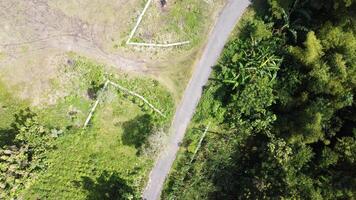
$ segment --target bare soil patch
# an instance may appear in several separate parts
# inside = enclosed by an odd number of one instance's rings
[[[48,93],[58,89],[53,87],[52,81],[59,76],[58,69],[63,62],[67,62],[64,58],[68,52],[74,52],[118,69],[130,72],[149,74],[161,81],[175,93],[181,92],[190,76],[191,67],[196,53],[204,41],[186,47],[165,49],[128,47],[124,44],[140,13],[146,1],[138,0],[67,0],[63,1],[53,0],[1,0],[0,5],[0,76],[10,88],[16,87],[20,89],[20,97],[33,99],[35,105],[43,103],[48,98]],[[185,4],[176,0],[168,1],[155,0],[138,31],[137,36],[148,41],[172,41],[184,39],[190,39],[181,28],[196,16],[209,16],[209,19],[197,19],[202,25],[199,29],[203,39],[207,34],[210,26],[224,0],[216,0],[216,3],[208,4],[199,0],[191,0]],[[191,17],[186,20],[180,10],[191,13]],[[57,94],[49,103],[62,96],[62,91]]]

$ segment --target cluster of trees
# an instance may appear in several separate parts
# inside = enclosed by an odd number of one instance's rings
[[[209,86],[214,92],[210,115],[219,121],[223,131],[207,143],[201,159],[194,170],[185,174],[182,183],[175,183],[174,178],[169,181],[165,194],[183,198],[190,196],[214,199],[269,199],[277,198],[300,199],[356,199],[356,103],[355,99],[356,83],[356,29],[355,16],[356,5],[353,0],[270,0],[254,2],[256,15],[243,29],[239,37],[228,44],[220,62],[216,67],[214,77]],[[180,192],[183,187],[185,192]]]
[[[36,114],[27,108],[16,113],[14,122],[12,124],[10,129],[2,131],[2,136],[6,135],[7,137],[2,138],[0,149],[0,199],[3,199],[12,197],[16,197],[18,191],[23,188],[27,180],[31,178],[33,172],[46,168],[45,157],[45,151],[54,147],[52,141],[57,133],[55,129],[50,130],[39,122]]]

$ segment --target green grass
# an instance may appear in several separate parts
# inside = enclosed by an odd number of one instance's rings
[[[28,103],[27,102],[23,102],[12,96],[11,92],[8,89],[5,85],[0,78],[0,147],[6,144],[12,144],[13,142],[14,136],[12,133],[12,129],[11,125],[15,118],[14,117],[14,113],[16,113],[21,109],[22,109],[26,107]]]
[[[72,66],[64,66],[62,74],[72,75],[68,83],[62,83],[69,91],[69,95],[59,101],[55,105],[31,108],[38,114],[40,122],[51,128],[61,129],[63,132],[54,142],[55,149],[45,152],[47,170],[34,172],[31,178],[27,180],[25,189],[18,192],[23,199],[103,199],[103,195],[107,194],[111,198],[118,197],[139,199],[140,193],[146,181],[149,172],[153,164],[154,155],[140,153],[147,147],[146,142],[150,135],[158,128],[167,128],[174,111],[174,103],[170,93],[157,81],[149,78],[132,76],[125,74],[112,74],[104,72],[105,66],[73,54],[69,55],[76,63]],[[164,118],[156,113],[139,99],[121,92],[111,86],[102,94],[102,99],[88,127],[83,131],[82,126],[95,100],[87,97],[87,90],[95,80],[100,86],[107,78],[141,95],[163,112],[168,117]],[[1,110],[3,116],[0,120],[0,127],[5,127],[12,123],[14,113],[21,109],[22,102],[17,103],[4,86],[0,84],[0,105],[8,105],[6,112]],[[53,81],[54,87],[58,87],[57,82]],[[76,114],[68,114],[74,110]]]
[[[74,126],[78,128],[83,125],[83,122],[87,116],[89,110],[91,105],[90,100],[86,99],[74,94],[66,97],[55,105],[54,106],[50,106],[45,109],[40,109],[36,112],[39,116],[40,120],[46,125],[50,127],[56,127],[54,128],[64,129],[69,126]],[[69,117],[69,112],[74,110],[78,113],[73,118]]]
[[[147,42],[166,43],[170,43],[189,40],[191,43],[190,47],[196,46],[203,39],[202,34],[205,34],[207,30],[208,20],[212,18],[212,14],[217,7],[222,4],[222,1],[216,1],[210,4],[200,0],[188,0],[184,1],[176,0],[168,1],[166,8],[162,8],[154,2],[150,6],[146,13],[138,30],[136,36],[142,38]]]
[[[3,83],[0,83],[0,116],[1,114],[0,123],[0,127],[1,129],[8,128],[8,127],[13,120],[12,114],[16,108],[16,104],[17,103],[13,104],[13,99],[9,92],[6,89]]]
[[[204,1],[198,0],[189,0],[187,1],[175,1],[173,6],[171,6],[171,10],[169,11],[168,18],[167,23],[168,21],[168,29],[173,31],[179,35],[181,40],[190,40],[192,43],[194,45],[202,39],[201,34],[207,19],[209,18],[208,13],[210,13],[208,5]]]
[[[88,85],[90,85],[91,81],[95,79],[98,80],[99,84],[104,84],[107,78],[116,83],[124,87],[141,95],[146,98],[149,102],[164,113],[167,117],[160,120],[166,122],[173,114],[174,109],[174,105],[171,94],[169,93],[167,88],[163,86],[156,80],[147,77],[137,76],[131,76],[127,74],[119,74],[115,73],[105,72],[104,71],[105,66],[99,65],[89,60],[74,56],[76,59],[76,68],[75,70],[79,71],[79,74],[84,74],[84,77],[79,77],[81,86],[79,87],[82,89],[87,89]],[[118,91],[122,98],[129,100],[135,103],[144,110],[153,114],[153,115],[157,115],[138,99],[132,96],[123,94],[122,92]],[[110,86],[111,90],[116,90],[114,87]]]
[[[27,107],[25,106],[29,103],[21,101],[17,98],[13,97],[11,92],[9,90],[1,80],[1,76],[0,79],[0,126],[0,130],[9,128],[14,118],[13,119],[13,114],[15,113],[22,108]]]
[[[133,196],[137,196],[144,184],[148,172],[152,165],[152,159],[149,157],[137,155],[137,150],[134,145],[127,144],[123,145],[123,134],[128,134],[129,130],[125,130],[123,124],[143,114],[137,105],[117,97],[110,105],[106,104],[100,105],[90,128],[84,131],[80,131],[63,136],[56,141],[56,145],[58,149],[48,154],[48,161],[50,165],[46,171],[40,174],[33,184],[25,191],[24,195],[25,199],[34,199],[38,198],[53,199],[85,199],[90,193],[96,191],[88,191],[85,187],[89,179],[96,183],[99,176],[107,172],[111,173],[115,172],[122,178],[127,186],[133,189]],[[102,187],[110,187],[109,184],[104,182]]]

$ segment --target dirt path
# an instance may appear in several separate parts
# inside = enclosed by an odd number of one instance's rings
[[[239,19],[249,4],[249,0],[228,0],[228,2],[221,13],[213,30],[210,34],[209,39],[202,56],[196,67],[195,71],[185,91],[184,96],[179,107],[177,109],[172,125],[170,139],[166,149],[162,152],[150,174],[148,184],[143,193],[143,198],[149,200],[155,200],[159,199],[164,182],[176,157],[177,152],[179,148],[179,144],[183,139],[187,127],[193,115],[202,93],[202,88],[207,82],[213,67],[215,65],[232,30]]]
[[[70,17],[58,9],[51,7],[48,0],[5,0],[0,2],[0,30],[2,30],[0,34],[0,53],[3,52],[7,55],[7,62],[20,59],[24,56],[28,56],[36,52],[40,52],[44,54],[48,51],[53,50],[57,50],[65,52],[73,51],[78,53],[103,62],[118,68],[128,71],[145,71],[145,62],[124,57],[118,53],[113,53],[109,52],[105,49],[105,45],[110,44],[110,36],[116,33],[111,31],[109,25],[97,24],[91,24],[82,20],[77,17]]]

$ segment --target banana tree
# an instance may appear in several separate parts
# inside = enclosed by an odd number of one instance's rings
[[[234,90],[243,85],[256,79],[263,78],[268,78],[271,82],[275,79],[277,71],[282,60],[276,55],[273,46],[276,46],[267,41],[263,41],[257,42],[253,39],[243,40],[237,40],[233,42],[232,48],[228,48],[224,53],[223,60],[219,66],[220,69],[217,77],[223,84],[230,87]]]

